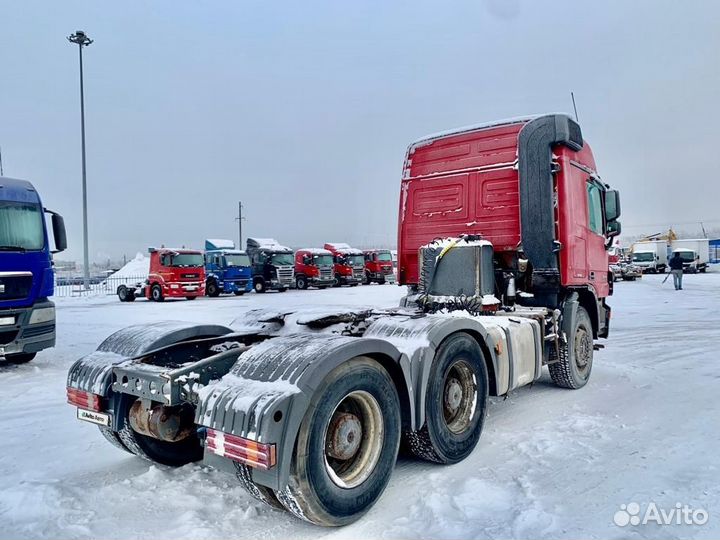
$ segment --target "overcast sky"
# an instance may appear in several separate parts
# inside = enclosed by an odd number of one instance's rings
[[[319,245],[331,239],[358,245],[395,244],[400,173],[407,143],[424,134],[456,126],[524,114],[572,110],[570,91],[575,91],[583,133],[593,148],[601,177],[622,192],[624,230],[633,235],[672,226],[693,230],[698,219],[720,228],[720,182],[717,174],[720,85],[720,3],[648,0],[603,2],[496,0],[459,2],[315,1],[292,2],[188,1],[119,2],[2,0],[0,15],[0,141],[6,175],[33,180],[46,206],[65,215],[71,247],[62,259],[82,259],[82,229],[77,46],[67,43],[66,36],[80,28],[96,41],[85,52],[86,111],[91,259],[114,258],[160,244],[202,247],[205,237],[237,237],[237,200],[245,205],[244,235],[271,237],[290,245]]]

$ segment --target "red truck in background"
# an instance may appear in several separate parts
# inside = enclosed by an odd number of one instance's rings
[[[163,248],[149,248],[150,262],[148,279],[143,283],[131,284],[123,284],[118,287],[117,294],[120,300],[126,302],[134,301],[136,297],[144,297],[151,301],[162,302],[166,298],[184,298],[192,300],[205,294],[205,274],[203,253],[199,250]]]
[[[335,284],[333,255],[329,250],[314,248],[304,248],[296,251],[295,256],[295,276],[297,289],[306,289],[310,286],[314,286],[320,289],[324,289],[328,286],[331,286]]]
[[[393,261],[391,251],[386,249],[374,249],[370,250],[364,250],[365,272],[364,284],[369,284],[373,282],[380,284],[391,283],[395,283],[395,276],[393,266]]]
[[[347,285],[356,286],[364,280],[364,255],[362,251],[351,247],[345,243],[334,242],[336,243],[325,243],[324,248],[332,253],[334,262],[334,268],[335,286]]]

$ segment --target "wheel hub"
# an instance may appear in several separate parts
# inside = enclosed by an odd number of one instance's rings
[[[462,402],[463,392],[460,382],[456,378],[452,378],[447,381],[445,389],[444,403],[446,411],[452,414],[456,412]]]
[[[336,412],[332,419],[328,428],[327,443],[327,454],[332,457],[339,460],[348,460],[357,454],[362,440],[362,426],[358,417],[350,413],[340,413]]]
[[[587,367],[590,360],[590,356],[592,351],[592,343],[587,332],[583,329],[578,329],[576,334],[575,343],[575,358],[577,366],[581,369]]]

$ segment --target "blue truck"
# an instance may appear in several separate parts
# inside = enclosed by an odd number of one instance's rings
[[[55,304],[49,300],[54,290],[54,275],[52,254],[66,249],[66,233],[62,216],[43,207],[39,195],[30,182],[0,176],[0,362],[24,363],[33,359],[38,351],[55,346]],[[43,213],[50,213],[54,240],[56,250],[52,251]]]
[[[253,289],[251,264],[248,255],[243,251],[236,249],[232,240],[207,239],[205,245],[206,295],[210,297],[216,297],[223,293],[232,293],[239,296]]]

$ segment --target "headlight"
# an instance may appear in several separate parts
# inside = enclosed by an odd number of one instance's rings
[[[55,307],[46,307],[44,308],[38,308],[33,310],[29,320],[29,324],[35,324],[47,322],[55,320]]]
[[[178,289],[179,287],[179,285],[177,284],[170,284],[170,288],[173,289]]]

